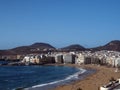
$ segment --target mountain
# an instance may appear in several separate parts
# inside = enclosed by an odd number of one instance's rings
[[[37,48],[44,49],[48,49],[53,48],[54,49],[56,48],[50,45],[51,44],[43,43],[35,43],[29,46],[32,48]]]
[[[8,55],[23,54],[38,53],[50,51],[55,51],[56,50],[55,47],[52,46],[52,45],[45,43],[34,43],[34,44],[27,46],[22,46],[7,50],[0,50],[0,55]],[[82,46],[78,44],[69,45],[69,46],[62,48],[58,49],[61,51],[80,51],[89,50],[93,51],[106,50],[116,51],[120,51],[120,40],[115,40],[113,41],[112,41],[108,43],[105,45],[93,48],[89,48],[87,49]]]
[[[94,48],[90,48],[95,51],[98,50],[105,50],[116,51],[120,51],[120,41],[119,40],[116,40],[112,41],[103,46],[98,47]]]
[[[86,50],[84,47],[78,44],[72,44],[74,45],[70,45],[66,47],[60,49],[63,51],[82,51]]]
[[[7,50],[0,50],[0,55],[3,54],[3,55],[14,54],[23,54],[36,53],[44,52],[50,50],[48,51],[52,50],[56,50],[55,49],[52,45],[45,43],[34,43],[34,44],[27,46],[22,46],[11,49]]]

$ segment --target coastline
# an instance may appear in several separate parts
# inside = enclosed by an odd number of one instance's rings
[[[115,80],[116,79],[120,78],[120,70],[119,72],[115,72],[115,68],[103,66],[93,65],[79,65],[81,66],[77,65],[71,65],[69,66],[74,66],[79,67],[85,69],[92,69],[97,71],[94,73],[89,75],[81,80],[78,80],[69,84],[65,85],[62,85],[55,88],[54,90],[75,90],[79,89],[86,90],[99,90],[100,86],[102,86],[108,83],[112,76]]]
[[[74,73],[71,75],[70,75],[64,79],[52,82],[43,84],[37,85],[27,88],[23,89],[26,90],[55,90],[53,89],[57,90],[57,88],[59,88],[63,86],[72,85],[74,83],[82,80],[88,76],[96,72],[96,70],[91,68],[87,68],[83,66],[85,65],[81,66],[79,66],[75,64],[47,64],[44,66],[62,66],[73,67],[79,69],[79,71],[75,73]]]
[[[68,64],[47,64],[43,66],[45,66],[51,65],[52,66],[65,66],[74,67],[79,69],[79,68],[84,70],[88,70],[87,71],[83,73],[77,72],[79,74],[75,74],[76,77],[79,77],[74,80],[75,79],[69,79],[69,81],[63,82],[67,79],[65,77],[65,79],[53,82],[47,83],[47,88],[44,89],[44,88],[41,89],[41,85],[36,85],[32,87],[36,87],[34,88],[29,87],[27,88],[22,89],[24,90],[99,90],[100,86],[102,86],[108,84],[109,80],[113,77],[115,79],[119,79],[120,77],[120,70],[117,71],[119,72],[115,72],[116,68],[104,66],[95,65],[91,64],[84,65]],[[70,76],[74,77],[74,73],[73,75]],[[55,84],[58,83],[60,84]],[[67,78],[69,78],[68,76]],[[45,86],[46,88],[46,85]]]

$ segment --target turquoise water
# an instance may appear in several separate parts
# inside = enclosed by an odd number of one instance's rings
[[[26,87],[24,88],[31,87],[37,85],[42,86],[46,86],[47,84],[51,85],[49,83],[58,81],[62,80],[63,81],[68,79],[72,79],[71,78],[76,76],[74,75],[73,74],[81,70],[78,69],[73,67],[61,66],[1,66],[0,69],[0,90],[9,90],[14,89],[20,87]]]

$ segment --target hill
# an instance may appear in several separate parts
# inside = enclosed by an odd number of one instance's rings
[[[120,51],[120,41],[119,40],[115,40],[113,41],[112,41],[108,43],[105,45],[99,47],[93,48],[91,49],[95,51],[100,50],[105,50],[116,51]]]
[[[78,44],[72,44],[74,45],[70,45],[60,49],[63,51],[82,51],[86,50],[84,47]]]
[[[22,46],[11,49],[7,50],[0,50],[0,55],[3,54],[3,55],[14,54],[23,54],[36,53],[44,52],[50,50],[48,51],[55,50],[55,49],[52,45],[45,43],[34,43],[34,44],[27,46]]]
[[[34,43],[34,44],[27,46],[22,46],[7,50],[0,50],[0,55],[8,55],[23,54],[38,53],[45,53],[49,51],[55,51],[56,49],[56,48],[49,44],[45,43]],[[120,51],[120,41],[119,40],[115,40],[113,41],[112,41],[108,43],[105,45],[93,48],[87,48],[87,49],[82,46],[78,44],[75,44],[64,47],[59,49],[58,52],[59,50],[62,51],[82,51],[87,50],[96,51],[105,50],[116,51]]]

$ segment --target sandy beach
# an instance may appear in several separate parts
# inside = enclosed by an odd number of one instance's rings
[[[87,68],[94,69],[98,70],[93,74],[86,77],[82,80],[71,83],[71,84],[59,86],[54,89],[55,90],[77,90],[79,88],[83,90],[99,90],[100,86],[102,86],[108,83],[112,76],[115,80],[116,79],[120,78],[120,70],[117,72],[115,72],[115,68],[107,67],[105,66],[91,65],[77,66],[79,65],[69,65],[71,66],[80,67],[88,69]]]

